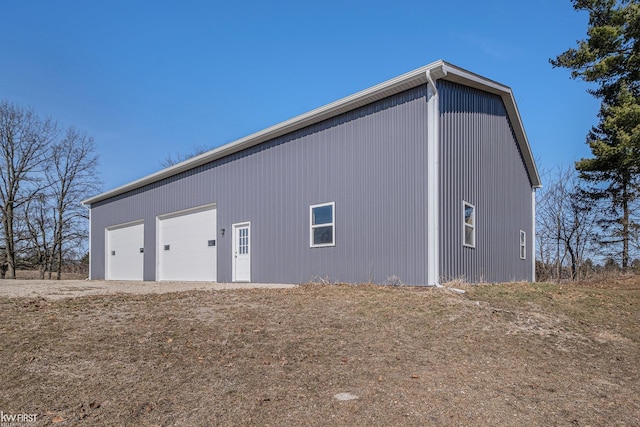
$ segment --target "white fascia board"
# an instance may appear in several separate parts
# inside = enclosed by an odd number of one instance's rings
[[[534,187],[539,186],[539,178],[512,94],[509,88],[440,60],[425,66],[308,112],[202,154],[124,185],[87,199],[82,202],[86,206],[130,191],[224,157],[259,144],[354,109],[423,84],[427,83],[426,73],[429,71],[434,80],[442,78],[474,87],[502,96],[516,133]]]
[[[442,67],[444,61],[438,61],[407,73],[306,113],[280,123],[182,162],[124,185],[85,200],[81,203],[88,205],[132,190],[229,155],[272,139],[368,104],[427,82],[425,74],[428,69]]]

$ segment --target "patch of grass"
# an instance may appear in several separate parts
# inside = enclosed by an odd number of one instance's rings
[[[577,282],[560,285],[547,283],[521,283],[497,285],[484,285],[468,287],[468,297],[489,302],[494,305],[501,307],[518,307],[525,303],[534,304],[541,310],[566,316],[573,321],[586,326],[609,330],[637,343],[640,342],[637,325],[640,324],[640,288],[635,286],[607,288],[601,282],[596,285]]]
[[[171,294],[95,296],[56,301],[37,299],[0,300],[0,369],[3,373],[0,406],[5,413],[38,413],[38,425],[155,425],[172,426],[195,425],[365,425],[370,426],[479,425],[639,425],[640,358],[637,290],[522,283],[505,285],[466,286],[462,295],[444,289],[340,285],[310,285],[284,290],[197,291]],[[341,402],[333,396],[346,392],[358,398]]]

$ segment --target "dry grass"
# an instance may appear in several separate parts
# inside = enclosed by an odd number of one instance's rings
[[[640,426],[640,286],[635,282],[593,286],[528,284],[465,286],[466,295],[440,289],[366,286],[312,285],[284,290],[199,291],[159,295],[94,296],[58,301],[35,299],[0,299],[1,372],[0,409],[5,413],[38,413],[38,425],[190,426],[207,425],[463,426],[552,426]],[[348,393],[358,398],[338,401],[337,393]]]
[[[33,270],[16,270],[16,278],[19,280],[39,280],[40,275],[39,271]],[[89,275],[85,272],[63,272],[61,276],[61,280],[85,280]],[[56,276],[56,272],[51,273],[53,280]],[[46,272],[45,278],[49,278],[49,272]]]

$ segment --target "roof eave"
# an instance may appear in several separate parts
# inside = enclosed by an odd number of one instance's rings
[[[411,88],[427,83],[427,71],[435,79],[444,78],[500,95],[504,101],[515,132],[518,143],[525,158],[525,162],[533,187],[540,186],[539,178],[524,129],[510,88],[509,88],[440,60],[331,103],[285,121],[177,164],[124,185],[82,201],[83,205],[89,205],[133,190],[216,160],[275,138],[311,125]]]

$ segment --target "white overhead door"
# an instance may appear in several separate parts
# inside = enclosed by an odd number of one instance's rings
[[[106,240],[107,244],[106,261],[106,280],[143,280],[144,244],[144,224],[141,222],[112,227],[106,229]]]
[[[217,281],[216,210],[213,206],[200,209],[164,216],[158,218],[158,280],[191,281]]]

